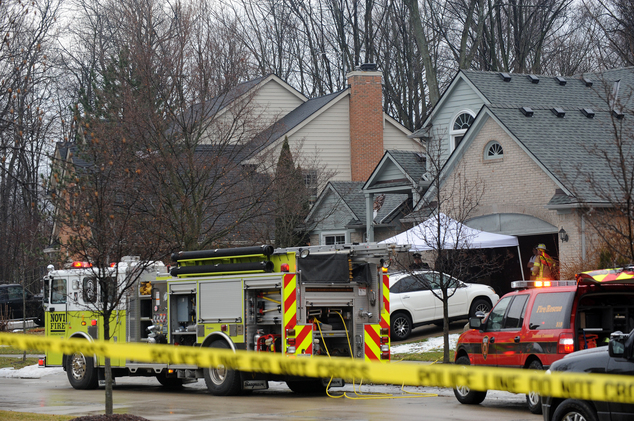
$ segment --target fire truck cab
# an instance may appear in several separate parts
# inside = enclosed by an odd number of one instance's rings
[[[158,343],[186,346],[281,353],[290,357],[310,358],[315,355],[341,356],[389,362],[389,282],[386,270],[392,252],[405,251],[406,247],[371,244],[353,245],[319,246],[275,250],[270,246],[262,246],[174,253],[170,272],[161,264],[151,265],[124,297],[111,321],[112,341]],[[154,376],[168,388],[203,379],[213,395],[234,395],[256,389],[266,389],[270,380],[285,381],[292,390],[298,392],[324,391],[330,379],[314,379],[258,373],[244,373],[219,367],[175,366],[127,360],[111,362],[114,376]],[[47,276],[46,311],[46,334],[68,338],[78,336],[88,340],[98,339],[102,321],[86,309],[89,300],[100,300],[100,295],[91,284],[90,269],[51,270]],[[101,358],[79,355],[46,355],[46,365],[63,365],[73,388],[95,388],[103,377],[103,362]],[[343,385],[343,380],[332,381],[330,386]],[[119,276],[125,276],[125,271],[119,271]]]

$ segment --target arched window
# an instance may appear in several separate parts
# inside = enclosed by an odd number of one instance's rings
[[[466,131],[470,127],[474,120],[474,116],[469,111],[465,111],[458,114],[453,123],[451,127],[451,150],[456,149],[462,140]]]
[[[486,146],[484,150],[484,158],[489,160],[494,159],[498,159],[503,158],[503,149],[499,142],[495,141],[490,141]]]

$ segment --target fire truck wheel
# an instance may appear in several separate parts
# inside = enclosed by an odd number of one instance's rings
[[[412,328],[412,323],[411,319],[407,314],[399,312],[391,315],[391,339],[399,341],[404,340],[410,336]]]
[[[326,386],[324,386],[321,379],[312,379],[314,380],[291,381],[286,381],[289,388],[294,392],[298,394],[317,394],[321,395],[326,394]]]
[[[479,404],[485,399],[487,392],[485,391],[475,391],[466,386],[459,386],[454,389],[454,394],[458,401],[463,404]],[[468,357],[463,355],[456,360],[456,365],[462,365],[466,366],[470,365],[470,361]]]
[[[82,353],[77,353],[66,356],[66,369],[69,382],[73,388],[82,390],[93,389],[97,388],[98,384],[98,377],[97,370],[94,366],[94,359],[91,357],[87,357]]]
[[[167,377],[164,371],[156,375],[156,377],[160,384],[166,388],[172,390],[180,389],[183,385],[183,379],[178,378],[174,377]]]
[[[204,369],[204,376],[206,385],[210,393],[216,396],[232,396],[240,394],[241,390],[241,376],[239,371],[228,369],[221,365],[221,366]],[[209,345],[210,348],[215,348],[230,349],[229,345],[224,340],[216,340]]]
[[[531,413],[536,414],[542,414],[542,404],[540,395],[535,392],[531,392],[526,395],[526,399],[528,407]],[[539,370],[543,370],[543,367],[540,361],[535,360],[530,363],[527,369]]]

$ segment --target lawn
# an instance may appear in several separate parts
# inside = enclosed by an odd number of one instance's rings
[[[67,421],[77,417],[75,416],[61,415],[41,414],[21,412],[6,411],[0,410],[0,419],[4,421],[29,421],[33,420],[44,421]]]

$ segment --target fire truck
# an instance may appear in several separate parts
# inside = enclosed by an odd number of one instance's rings
[[[281,353],[290,357],[309,358],[316,355],[340,356],[388,362],[390,358],[389,282],[387,268],[395,253],[408,250],[405,246],[368,243],[280,249],[265,245],[260,246],[173,253],[171,268],[159,263],[147,264],[114,313],[110,323],[111,341],[118,342],[162,343],[184,346]],[[57,270],[51,268],[45,278],[45,308],[46,334],[63,338],[81,338],[92,341],[103,337],[103,321],[90,305],[104,298],[92,270],[79,263],[72,268]],[[255,390],[268,388],[268,381],[285,381],[291,390],[300,393],[325,391],[327,385],[343,386],[343,379],[319,379],[241,372],[220,367],[205,367],[138,362],[132,359],[111,359],[113,376],[154,376],[164,386],[174,388],[203,378],[210,393],[221,396],[243,394]],[[41,364],[47,366],[63,366],[71,384],[76,389],[96,388],[104,379],[104,358],[84,354],[64,355],[48,352]],[[125,258],[113,269],[113,276],[124,277],[140,266],[138,259]]]

